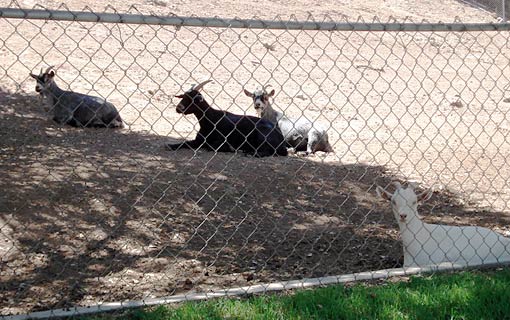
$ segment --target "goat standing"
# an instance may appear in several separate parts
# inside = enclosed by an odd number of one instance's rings
[[[36,91],[50,102],[53,113],[53,120],[60,124],[67,124],[76,127],[106,127],[110,128],[123,127],[123,123],[118,111],[114,105],[101,98],[97,97],[60,89],[54,81],[55,73],[50,66],[43,74],[42,69],[38,76],[30,72],[30,76],[36,80]]]
[[[251,116],[238,115],[225,111],[214,109],[207,103],[199,91],[204,85],[213,80],[208,80],[192,88],[183,94],[175,96],[181,99],[176,108],[177,113],[190,114],[194,114],[199,122],[200,128],[194,140],[184,142],[176,144],[168,144],[167,147],[171,150],[175,150],[184,148],[191,149],[197,149],[201,147],[211,151],[228,152],[233,152],[240,150],[257,157],[273,156],[275,155],[286,156],[287,152],[283,136],[279,129],[269,121]]]
[[[262,118],[270,121],[279,127],[283,135],[288,146],[296,151],[306,151],[307,154],[312,154],[318,151],[333,152],[333,149],[329,142],[329,138],[326,130],[319,125],[313,123],[304,117],[296,119],[292,119],[286,116],[283,112],[273,109],[269,101],[270,97],[274,96],[276,90],[273,90],[268,94],[264,88],[251,93],[245,89],[244,92],[247,96],[252,98],[254,103],[254,107],[258,115]]]
[[[475,226],[454,226],[424,223],[418,214],[417,207],[419,202],[428,200],[432,196],[432,191],[426,191],[417,195],[412,187],[402,188],[399,183],[395,183],[396,189],[393,194],[388,192],[378,185],[376,189],[377,194],[384,199],[391,201],[391,208],[399,225],[404,251],[404,267],[422,267],[446,263],[455,266],[474,266],[486,264],[506,262],[510,262],[510,239],[499,234],[487,228]]]

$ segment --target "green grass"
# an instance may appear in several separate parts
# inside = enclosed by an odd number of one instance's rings
[[[374,285],[358,284],[350,287],[338,286],[298,291],[293,294],[277,294],[258,296],[245,299],[221,299],[199,302],[191,302],[176,306],[166,306],[130,311],[115,316],[105,315],[82,318],[88,320],[122,319],[145,320],[190,319],[338,319],[496,319],[510,319],[510,269],[482,272],[466,272],[419,277],[412,277],[406,282],[387,283],[382,285]]]

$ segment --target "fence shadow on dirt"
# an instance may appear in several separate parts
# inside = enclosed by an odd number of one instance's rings
[[[303,157],[252,158],[236,154],[217,154],[199,151],[167,151],[162,146],[169,138],[147,133],[124,130],[77,129],[55,125],[40,106],[40,102],[34,95],[12,94],[0,89],[0,167],[0,252],[2,259],[0,274],[0,300],[5,307],[0,314],[5,314],[94,303],[148,297],[281,280],[321,276],[401,266],[401,250],[397,228],[388,204],[375,198],[374,184],[386,185],[396,179],[385,167],[360,164],[326,163]],[[455,196],[447,192],[436,192],[432,200],[420,208],[438,222],[445,216],[456,215],[458,224],[476,224],[490,227],[508,224],[508,218],[500,212],[471,210],[461,204]]]

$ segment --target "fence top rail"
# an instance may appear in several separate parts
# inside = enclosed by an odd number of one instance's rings
[[[441,32],[482,31],[510,31],[510,23],[430,23],[426,22],[418,23],[401,23],[361,22],[295,21],[243,19],[230,19],[195,17],[162,16],[135,14],[105,13],[99,13],[83,11],[53,10],[6,8],[0,8],[0,17],[5,18],[72,21],[89,22],[140,24],[200,27],[235,28],[270,29],[299,30],[344,31],[393,31],[416,32]]]

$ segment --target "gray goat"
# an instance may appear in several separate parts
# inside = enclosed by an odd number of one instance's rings
[[[312,154],[318,151],[329,152],[333,152],[333,149],[329,142],[328,133],[319,124],[315,124],[303,116],[297,119],[292,119],[286,116],[283,112],[273,109],[269,100],[275,93],[274,89],[268,94],[265,87],[252,93],[244,89],[245,94],[253,99],[255,109],[259,117],[270,121],[278,126],[282,133],[286,141],[288,147],[293,151],[306,151],[306,154]]]
[[[54,81],[55,73],[51,65],[44,73],[42,70],[38,76],[30,72],[30,76],[36,80],[36,90],[42,97],[47,99],[53,112],[53,120],[60,124],[67,124],[76,127],[100,127],[115,128],[124,126],[118,111],[114,105],[101,98],[97,97],[60,89]]]

